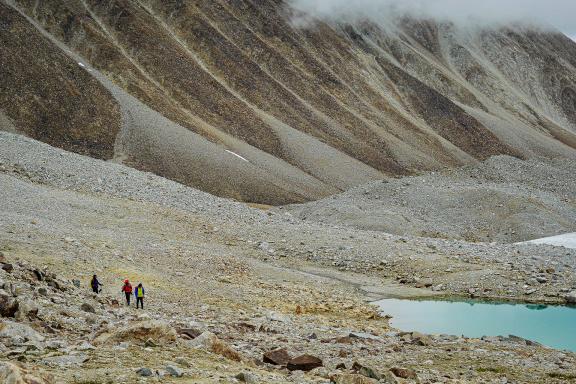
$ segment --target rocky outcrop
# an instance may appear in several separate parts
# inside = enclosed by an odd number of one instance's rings
[[[241,354],[239,353],[233,348],[223,341],[219,339],[216,335],[208,331],[206,331],[194,339],[184,342],[189,346],[195,348],[201,348],[222,356],[230,360],[239,362],[243,360]]]
[[[12,297],[5,293],[0,292],[0,316],[5,317],[14,317],[18,310],[19,304],[16,298]]]
[[[341,375],[337,375],[334,379],[335,384],[374,384],[378,383],[378,381],[361,375],[355,374],[339,374]]]
[[[394,367],[389,370],[397,377],[399,377],[405,379],[417,379],[417,375],[415,371],[413,369],[407,368],[398,367]]]
[[[8,384],[50,384],[53,382],[35,376],[29,373],[24,369],[12,363],[8,362],[0,362],[0,382]]]
[[[150,320],[137,322],[128,325],[120,329],[112,328],[103,331],[92,340],[95,345],[111,345],[123,342],[132,342],[144,344],[148,339],[152,339],[156,344],[161,345],[170,344],[176,342],[177,334],[175,329],[165,322],[161,321]]]
[[[263,362],[265,363],[282,366],[286,366],[291,358],[287,350],[283,348],[282,349],[278,349],[266,352],[263,356]]]
[[[0,339],[20,339],[37,344],[44,342],[45,338],[44,336],[29,326],[25,324],[16,322],[8,321],[3,321],[0,325]]]

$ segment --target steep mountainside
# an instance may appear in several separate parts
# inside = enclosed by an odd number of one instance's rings
[[[291,26],[289,12],[282,0],[159,1],[155,0],[0,0],[0,128],[19,132],[60,147],[104,159],[112,159],[220,195],[247,201],[276,204],[314,200],[361,184],[391,176],[474,163],[494,155],[565,157],[576,157],[576,44],[562,34],[518,29],[473,32],[425,21],[403,20],[394,25],[329,25],[321,22],[303,29]]]

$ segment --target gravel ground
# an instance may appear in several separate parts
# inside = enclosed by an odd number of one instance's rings
[[[491,242],[516,242],[576,231],[576,161],[567,159],[557,160],[534,160],[524,161],[506,156],[497,156],[480,164],[449,171],[368,184],[325,199],[301,205],[295,205],[280,209],[287,210],[303,220],[342,225],[397,234]]]
[[[4,172],[14,172],[32,182],[56,188],[74,191],[105,194],[111,196],[151,202],[180,209],[192,213],[203,213],[217,220],[225,220],[232,218],[258,219],[264,216],[261,212],[228,199],[223,199],[152,174],[136,170],[116,163],[97,160],[61,150],[19,135],[0,132],[0,166]]]
[[[20,226],[22,233],[26,233],[30,221],[49,217],[45,230],[56,238],[87,236],[83,232],[77,234],[78,227],[66,225],[75,222],[80,204],[68,206],[73,198],[60,195],[81,192],[80,197],[94,196],[100,206],[112,198],[112,202],[137,201],[154,210],[159,207],[179,215],[192,215],[202,221],[206,231],[221,241],[229,242],[246,254],[280,266],[300,269],[315,266],[328,267],[335,271],[357,273],[381,279],[380,286],[389,280],[410,287],[431,288],[448,295],[468,295],[471,289],[477,296],[538,301],[562,302],[566,293],[575,288],[574,273],[576,262],[576,251],[548,245],[491,243],[470,243],[465,241],[395,235],[334,225],[302,221],[281,210],[262,211],[230,200],[218,198],[157,176],[112,163],[104,162],[68,153],[20,136],[3,133],[0,142],[0,166],[3,171],[3,206],[5,226]],[[139,249],[143,244],[137,232],[116,233],[116,221],[109,229],[105,222],[95,228],[83,226],[88,232],[100,229],[107,231],[108,240],[115,243],[120,236],[128,249]],[[23,192],[31,188],[35,190],[26,199]],[[61,196],[49,205],[45,202],[55,196]],[[130,220],[133,215],[122,215],[123,220]],[[99,223],[102,219],[94,218],[90,223]],[[143,223],[156,221],[143,217]],[[433,294],[429,289],[420,295]],[[546,278],[545,284],[535,282]],[[42,198],[33,198],[36,193]]]

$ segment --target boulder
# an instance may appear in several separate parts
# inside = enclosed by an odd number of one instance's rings
[[[218,340],[217,336],[211,332],[207,331],[205,332],[204,332],[194,339],[184,342],[189,346],[195,348],[205,348],[209,349],[213,343],[217,340]]]
[[[287,367],[289,371],[294,371],[298,370],[303,371],[309,371],[316,368],[323,366],[322,360],[312,355],[305,354],[300,356],[299,356],[288,361]]]
[[[149,314],[145,313],[139,313],[136,318],[139,321],[146,321],[151,320],[151,316]]]
[[[97,349],[94,346],[86,341],[84,341],[79,345],[74,348],[80,351],[85,351]]]
[[[153,339],[152,338],[148,338],[150,339],[147,339],[144,345],[144,346],[149,348],[156,347],[157,347],[157,346]]]
[[[56,356],[52,356],[42,359],[42,363],[43,363],[49,366],[63,368],[77,367],[82,365],[85,362],[89,360],[88,356],[84,353],[79,353],[77,354],[73,354]]]
[[[20,282],[14,284],[10,284],[10,293],[15,297],[22,295],[25,292],[29,290],[31,286],[28,283],[20,281]]]
[[[417,379],[417,375],[415,371],[413,369],[397,367],[394,367],[389,370],[397,377],[399,377],[405,379]]]
[[[93,306],[87,303],[83,303],[82,305],[81,303],[80,309],[85,312],[92,313],[96,313],[96,312]]]
[[[540,343],[530,340],[517,336],[513,335],[509,335],[506,339],[505,337],[504,340],[509,341],[520,344],[524,344],[530,346],[543,346]]]
[[[210,332],[206,331],[194,339],[185,341],[186,345],[195,348],[201,348],[207,350],[211,352],[225,357],[230,360],[237,361],[242,361],[242,356],[235,350],[226,343],[218,338],[217,336]]]
[[[57,281],[54,277],[50,276],[49,276],[45,278],[47,285],[57,290],[64,291],[66,291],[66,288]]]
[[[566,295],[566,302],[569,304],[576,304],[576,291],[572,291]]]
[[[184,375],[182,371],[178,368],[172,365],[167,365],[165,368],[166,372],[171,376],[176,377],[181,377]]]
[[[353,344],[355,339],[349,336],[344,336],[342,337],[338,337],[335,339],[334,340],[335,343],[342,344]]]
[[[361,375],[355,374],[340,374],[333,378],[333,382],[336,384],[375,384],[379,381]]]
[[[289,354],[286,349],[282,348],[283,349],[278,349],[266,352],[263,356],[263,362],[274,365],[285,366],[287,365],[291,358]]]
[[[37,269],[34,269],[32,272],[35,279],[39,281],[42,281],[44,278],[44,273],[41,271]]]
[[[46,349],[55,350],[63,349],[67,347],[67,343],[61,340],[49,340],[45,342]]]
[[[351,332],[349,335],[350,338],[363,339],[365,340],[382,341],[382,339],[380,337],[373,335],[369,333],[361,332]]]
[[[12,272],[14,268],[12,264],[8,263],[2,263],[1,268],[8,273],[10,273]]]
[[[16,338],[20,337],[27,341],[35,343],[40,343],[44,342],[45,338],[39,333],[27,325],[19,323],[9,321],[5,321],[0,324],[0,338]]]
[[[421,346],[428,346],[433,344],[433,341],[431,337],[420,333],[418,332],[413,332],[411,335],[412,340],[412,344],[418,345]]]
[[[256,377],[256,376],[251,373],[247,372],[244,372],[237,374],[235,377],[238,381],[250,384],[256,384],[258,381]]]
[[[127,341],[144,344],[149,339],[153,339],[157,345],[163,345],[172,343],[176,341],[177,335],[175,329],[170,326],[167,322],[159,321],[144,321],[142,322],[136,322],[119,329],[112,328],[98,334],[93,341],[93,345],[112,345]]]
[[[387,371],[382,373],[382,377],[379,381],[380,384],[397,384],[399,383],[399,379],[397,379],[395,375],[392,372],[388,371]]]
[[[34,376],[24,369],[14,364],[7,362],[0,362],[0,383],[15,384],[49,384],[50,382],[44,379]]]
[[[194,339],[202,334],[202,333],[203,332],[198,329],[194,328],[178,328],[177,331],[178,335],[184,338],[190,339]]]
[[[120,342],[120,343],[114,346],[113,349],[116,350],[126,350],[130,347],[130,343],[128,342]]]
[[[153,374],[152,370],[148,368],[142,367],[143,368],[139,368],[136,372],[139,376],[145,377],[149,377],[153,375]]]
[[[0,293],[0,316],[5,317],[14,317],[17,311],[18,311],[19,303],[15,298],[10,296],[5,293]]]
[[[275,312],[271,312],[266,315],[268,320],[283,323],[289,323],[291,322],[291,318],[287,315]]]
[[[177,357],[174,361],[174,362],[183,367],[189,368],[191,365],[187,359],[183,357]]]
[[[481,339],[482,340],[486,342],[492,343],[496,343],[501,342],[503,338],[500,336],[482,336]]]
[[[50,298],[50,301],[55,304],[62,305],[67,305],[67,301],[63,297],[59,296],[54,296]]]
[[[311,376],[315,376],[320,377],[325,379],[329,379],[334,375],[335,371],[323,366],[313,369],[307,373]]]
[[[373,368],[365,366],[362,365],[356,362],[352,365],[352,370],[363,376],[374,379],[379,380],[383,378],[383,375],[379,372]]]
[[[20,321],[31,320],[36,319],[38,316],[39,309],[37,305],[33,301],[26,299],[19,300],[18,310],[15,315],[15,318]]]

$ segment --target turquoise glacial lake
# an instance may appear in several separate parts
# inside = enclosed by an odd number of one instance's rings
[[[423,301],[412,300],[386,299],[373,303],[380,307],[383,314],[392,316],[391,325],[396,328],[405,331],[416,331],[429,334],[446,334],[478,338],[484,336],[502,336],[515,335],[557,349],[576,351],[576,307],[552,306],[526,304],[492,303],[472,301],[464,301],[460,302],[427,300]]]

